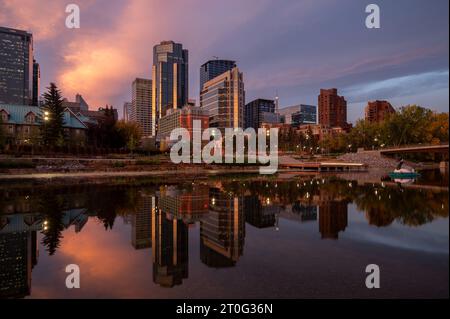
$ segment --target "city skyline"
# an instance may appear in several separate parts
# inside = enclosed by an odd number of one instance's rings
[[[448,29],[445,24],[448,19],[448,1],[440,1],[430,8],[420,1],[377,2],[381,9],[381,31],[365,29],[365,4],[346,1],[335,3],[329,1],[309,2],[288,2],[280,8],[273,0],[240,4],[233,2],[225,4],[211,3],[211,14],[202,15],[199,1],[192,1],[180,14],[170,9],[177,4],[150,3],[142,1],[127,3],[109,1],[107,10],[103,0],[80,3],[82,29],[71,30],[64,28],[64,4],[51,3],[42,8],[38,1],[28,0],[26,5],[17,5],[16,1],[1,1],[0,25],[9,27],[23,29],[33,33],[35,46],[35,56],[41,67],[41,87],[54,80],[62,89],[64,96],[73,96],[77,93],[82,94],[93,108],[110,103],[119,109],[129,98],[129,83],[136,77],[151,78],[152,47],[164,40],[172,40],[183,45],[190,52],[189,98],[198,98],[200,80],[198,71],[202,64],[216,56],[237,61],[245,75],[246,103],[256,98],[273,99],[278,91],[281,107],[302,103],[315,105],[320,88],[336,87],[348,101],[348,122],[364,117],[364,108],[368,100],[387,99],[396,107],[408,104],[418,104],[439,111],[448,110]],[[60,47],[61,36],[68,44]],[[428,37],[429,33],[437,34],[432,38]],[[140,50],[130,50],[137,45]],[[337,18],[340,24],[334,27]]]

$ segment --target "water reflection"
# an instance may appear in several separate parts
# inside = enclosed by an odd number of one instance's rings
[[[149,249],[153,264],[153,282],[162,287],[173,287],[181,284],[189,275],[189,230],[199,224],[200,263],[212,268],[235,267],[244,253],[246,223],[258,229],[278,229],[280,218],[313,225],[323,240],[336,240],[348,227],[348,207],[351,202],[364,214],[368,224],[377,227],[386,227],[395,222],[410,227],[427,224],[439,217],[448,217],[448,190],[437,189],[406,188],[381,184],[366,184],[334,178],[316,178],[287,181],[261,180],[244,181],[240,180],[141,187],[109,187],[81,186],[50,190],[35,189],[2,191],[0,206],[0,289],[0,298],[18,298],[30,295],[32,269],[38,263],[39,246],[45,247],[45,254],[56,255],[64,237],[64,232],[71,228],[80,233],[90,218],[103,225],[106,231],[112,230],[118,217],[131,227],[131,245],[135,250]]]

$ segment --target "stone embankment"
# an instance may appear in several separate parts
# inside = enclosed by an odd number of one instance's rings
[[[338,157],[338,160],[346,162],[357,163],[361,163],[366,164],[369,168],[384,169],[393,169],[397,166],[398,160],[393,158],[388,157],[381,155],[379,151],[362,151],[355,153],[347,153],[342,155]],[[408,162],[405,161],[404,166],[417,167],[418,165],[414,163]]]

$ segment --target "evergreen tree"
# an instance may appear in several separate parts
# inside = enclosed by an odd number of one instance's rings
[[[40,120],[41,124],[41,135],[43,143],[48,146],[60,146],[65,143],[64,124],[64,108],[62,103],[63,101],[60,91],[54,83],[50,83],[46,93],[44,93],[44,104],[41,108]]]

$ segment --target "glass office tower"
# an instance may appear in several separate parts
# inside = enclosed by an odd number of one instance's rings
[[[154,46],[153,53],[153,57],[152,78],[153,82],[152,91],[152,135],[156,136],[156,120],[166,115],[168,109],[172,108],[176,109],[182,107],[188,103],[188,50],[183,49],[183,45],[172,41],[164,41],[159,44]]]
[[[306,124],[316,124],[317,122],[317,107],[312,105],[307,105],[301,104],[300,106],[299,104],[300,109],[299,111],[292,113],[292,123],[290,123],[294,126],[298,126]]]
[[[205,83],[214,78],[236,67],[236,62],[231,60],[221,60],[217,59],[215,60],[211,60],[203,64],[200,68],[200,90],[202,90]]]
[[[200,95],[200,106],[209,113],[209,127],[218,128],[224,136],[226,128],[242,128],[243,126],[245,93],[244,88],[243,73],[236,67],[231,70],[224,73],[205,83]]]
[[[32,103],[33,91],[33,41],[32,34],[24,31],[8,28],[0,27],[0,104],[28,105]]]

